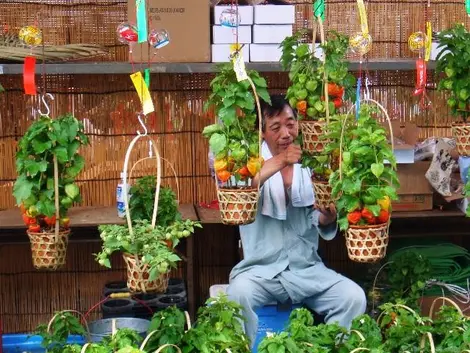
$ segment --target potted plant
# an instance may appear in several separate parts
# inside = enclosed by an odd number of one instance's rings
[[[205,108],[213,107],[219,120],[217,123],[204,127],[203,136],[209,140],[210,149],[214,156],[214,168],[216,173],[218,202],[223,223],[234,225],[253,223],[256,215],[259,189],[251,186],[251,181],[261,168],[262,160],[260,153],[261,133],[256,125],[257,120],[256,107],[260,115],[259,98],[270,104],[266,81],[255,70],[246,71],[249,79],[238,81],[232,64],[221,64],[216,76],[211,83],[212,92],[206,104]]]
[[[100,236],[103,241],[102,251],[95,256],[100,265],[111,268],[110,255],[115,252],[121,252],[127,266],[127,285],[130,290],[144,293],[151,292],[164,293],[168,285],[168,275],[172,268],[176,268],[178,262],[182,260],[175,252],[175,248],[182,238],[190,236],[197,227],[201,228],[200,223],[189,220],[176,220],[168,225],[152,227],[151,222],[144,220],[134,221],[132,235],[127,225],[99,225]]]
[[[17,205],[20,206],[31,244],[33,264],[35,268],[55,270],[64,265],[69,234],[70,234],[68,211],[74,202],[81,202],[79,186],[75,183],[75,179],[82,170],[85,164],[84,159],[78,152],[80,147],[88,144],[88,138],[85,134],[83,124],[70,114],[53,119],[48,116],[42,116],[31,125],[19,142],[16,157],[16,167],[18,175],[13,188],[13,192]]]
[[[344,101],[353,97],[355,93],[353,87],[356,82],[355,76],[348,72],[347,64],[344,59],[348,48],[348,37],[337,32],[330,30],[328,40],[319,46],[323,51],[324,60],[316,56],[315,47],[310,48],[309,44],[299,42],[305,31],[300,31],[287,38],[281,44],[282,50],[281,63],[284,69],[289,71],[289,77],[291,84],[287,91],[286,97],[292,108],[297,110],[299,121],[299,126],[302,134],[303,150],[312,153],[319,153],[329,141],[323,137],[325,124],[329,119],[330,115],[334,115],[337,109],[341,108]]]
[[[391,200],[397,199],[396,191],[399,184],[396,172],[396,163],[392,147],[388,141],[386,131],[374,117],[381,111],[369,103],[361,103],[358,120],[355,124],[353,119],[349,119],[350,115],[345,116],[341,125],[340,137],[341,147],[340,168],[332,173],[329,181],[332,188],[332,195],[338,198],[336,205],[338,212],[338,223],[341,230],[346,231],[346,241],[349,259],[360,262],[374,262],[385,256],[388,239],[388,232],[391,210]]]
[[[437,35],[440,51],[436,58],[437,62],[436,71],[442,75],[438,85],[438,90],[442,91],[446,91],[450,93],[447,103],[451,110],[452,115],[457,116],[457,121],[452,124],[452,131],[457,145],[458,151],[461,156],[470,156],[470,126],[467,121],[470,115],[470,58],[466,49],[470,46],[470,33],[463,24],[455,24],[452,28],[442,31]]]

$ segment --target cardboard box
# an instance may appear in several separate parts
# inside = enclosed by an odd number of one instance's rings
[[[147,12],[148,20],[152,27],[148,29],[149,33],[154,29],[164,29],[169,33],[170,43],[166,46],[157,51],[157,55],[154,55],[155,51],[152,47],[150,53],[150,62],[210,62],[210,3],[206,0],[148,0]],[[132,55],[134,62],[148,62],[149,58],[149,44],[146,42],[134,46]],[[128,0],[128,18],[129,22],[136,23],[135,0]]]
[[[397,172],[400,183],[400,187],[397,192],[399,197],[397,201],[392,201],[392,208],[394,212],[407,211],[416,211],[433,210],[433,198],[434,190],[428,181],[425,176],[426,171],[428,170],[431,162],[429,161],[420,161],[413,164],[403,164],[398,166]]]
[[[213,33],[213,44],[232,44],[236,42],[236,36],[234,32],[231,28],[216,25],[212,27]],[[238,43],[243,44],[250,44],[252,41],[252,33],[251,26],[238,26]]]
[[[276,44],[280,43],[287,37],[292,35],[293,31],[293,25],[253,25],[253,44]]]
[[[254,24],[295,24],[295,5],[291,5],[286,2],[282,1],[270,1],[275,4],[263,5],[259,5],[255,6],[254,11]]]
[[[249,5],[238,5],[238,11],[240,18],[240,25],[253,25],[253,19],[254,13],[253,6]],[[235,6],[227,5],[219,5],[214,7],[213,12],[213,24],[220,25],[220,17],[223,11],[233,8],[235,9]]]
[[[230,44],[213,44],[212,47],[212,62],[228,62],[231,60],[229,59],[230,53]],[[243,58],[245,62],[249,62],[250,54],[250,46],[245,44],[242,48],[242,52]]]

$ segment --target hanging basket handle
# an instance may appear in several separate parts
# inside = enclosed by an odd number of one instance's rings
[[[390,133],[390,138],[392,149],[394,151],[394,138],[392,126],[390,118],[386,110],[380,103],[375,100],[368,98],[361,100],[361,102],[367,102],[374,103],[382,112],[384,114],[387,121]],[[354,108],[358,108],[357,107],[355,102],[348,111],[342,125],[341,133],[340,138],[340,146],[339,150],[340,154],[339,159],[340,157],[340,163],[342,163],[343,151],[343,144],[345,128],[347,124],[349,118],[352,117],[352,112]],[[342,180],[342,168],[340,164],[339,174],[340,180]]]
[[[177,199],[179,205],[181,198],[181,192],[180,188],[179,179],[173,164],[166,159],[162,157],[159,159],[167,163],[171,170],[175,178],[177,191]],[[137,165],[142,162],[146,160],[152,159],[155,157],[146,157],[141,159],[140,159],[136,162],[133,165],[129,174],[129,180],[132,180],[133,174]]]
[[[444,304],[444,302],[448,302],[449,303],[457,309],[458,313],[462,316],[463,316],[463,313],[460,307],[452,300],[446,297],[441,296],[433,300],[429,312],[429,317],[431,317],[432,318],[434,314],[434,309],[437,302],[437,301],[442,300],[442,304]]]
[[[172,347],[176,348],[176,349],[178,353],[182,353],[181,349],[177,346],[172,344],[165,344],[161,346],[153,353],[160,353],[163,349],[168,347]]]
[[[56,318],[64,313],[68,312],[69,313],[74,313],[79,315],[83,321],[84,326],[85,326],[87,337],[87,341],[90,341],[90,332],[89,328],[88,323],[85,317],[81,312],[74,310],[64,310],[57,313],[53,316],[49,322],[47,327],[47,331],[49,334],[51,333],[52,325],[54,321]]]
[[[421,339],[420,346],[420,352],[423,353],[424,353],[425,344],[426,342],[426,337],[428,340],[430,345],[431,351],[431,353],[435,353],[435,346],[433,338],[431,333],[430,332],[426,332],[422,337]]]
[[[150,339],[155,333],[160,332],[159,330],[155,330],[151,332],[145,337],[145,338],[140,347],[140,349],[142,352]],[[184,311],[184,313],[186,320],[187,330],[184,331],[187,332],[190,328],[191,330],[191,323],[189,315],[190,314],[186,311]]]

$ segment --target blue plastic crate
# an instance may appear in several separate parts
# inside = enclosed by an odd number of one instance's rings
[[[38,335],[20,334],[6,334],[2,336],[2,345],[3,353],[21,353],[25,352],[34,353],[44,353],[45,349],[41,347],[42,337]],[[68,344],[79,344],[83,345],[85,342],[84,336],[74,335],[70,335],[67,341]]]
[[[293,304],[286,307],[281,305],[282,306],[274,305],[267,305],[257,310],[256,310],[259,320],[257,335],[255,340],[255,344],[253,348],[253,352],[256,353],[258,345],[266,335],[268,333],[278,333],[284,331],[288,323],[289,316],[293,310],[302,306],[301,304]]]

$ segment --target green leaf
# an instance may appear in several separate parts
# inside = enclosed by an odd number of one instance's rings
[[[65,163],[69,161],[68,152],[66,148],[61,146],[57,146],[59,147],[54,148],[53,152],[56,156],[59,163]]]
[[[342,217],[338,219],[338,223],[340,230],[344,231],[349,228],[349,223],[347,219],[347,217]]]
[[[33,140],[32,140],[31,144],[35,153],[38,154],[40,154],[46,151],[47,150],[51,149],[52,145],[53,144],[49,141],[42,141],[35,139]]]
[[[381,208],[380,205],[367,205],[367,207],[373,214],[373,215],[377,217],[380,213]]]
[[[20,205],[22,201],[30,197],[31,196],[34,185],[33,183],[29,181],[25,175],[20,175],[22,176],[19,176],[14,185],[13,190],[13,194],[16,200],[18,206],[19,205]]]
[[[237,117],[236,116],[236,110],[234,106],[229,106],[231,107],[225,107],[221,108],[218,112],[218,117],[223,121],[225,125],[229,126],[233,125]]]
[[[227,140],[225,135],[218,133],[214,133],[211,137],[209,141],[209,144],[211,149],[214,154],[218,154],[219,153],[225,149],[227,145]]]
[[[384,164],[382,163],[373,163],[371,166],[371,170],[374,175],[378,178],[381,176],[384,170]]]
[[[67,129],[68,137],[69,141],[71,142],[76,138],[78,130],[79,130],[78,121],[75,119],[70,119],[70,121],[68,125],[68,131]]]
[[[347,151],[345,152],[343,152],[343,161],[345,164],[349,164],[351,161],[351,153]]]
[[[25,169],[30,175],[32,177],[36,176],[39,172],[44,172],[47,170],[48,162],[44,160],[37,162],[34,160],[29,159],[24,161],[24,167]]]
[[[74,159],[70,167],[67,168],[66,173],[67,177],[74,178],[81,172],[85,165],[85,160],[83,156],[77,155]]]
[[[56,210],[54,205],[54,201],[49,199],[46,199],[42,201],[38,201],[37,205],[38,213],[43,214],[49,217],[51,217],[55,214]]]

